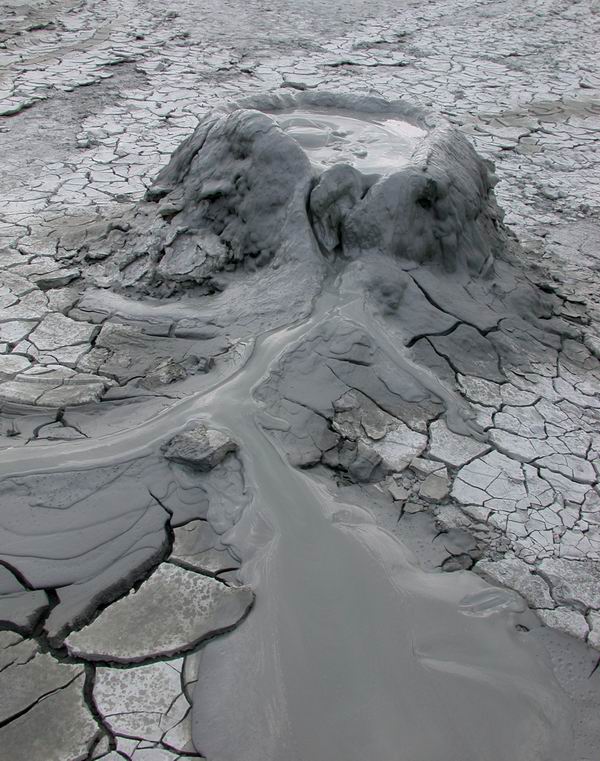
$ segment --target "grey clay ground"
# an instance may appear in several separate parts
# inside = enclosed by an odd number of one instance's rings
[[[596,759],[600,669],[592,674],[600,647],[599,364],[597,119],[598,115],[597,11],[592,3],[414,4],[227,4],[103,2],[5,3],[2,31],[0,267],[0,490],[1,745],[15,759],[166,761],[204,755],[214,761],[353,758],[380,761],[429,759]],[[354,107],[341,130],[361,111],[401,97],[418,107],[402,115],[439,136],[388,181],[369,180],[369,151],[339,135],[357,169],[312,167],[300,148],[261,115],[212,115],[160,174],[170,155],[212,108],[256,94],[262,110]],[[495,193],[511,231],[503,230],[488,171],[438,117],[423,116],[422,108],[443,114],[497,169]],[[341,90],[355,100],[321,99]]]

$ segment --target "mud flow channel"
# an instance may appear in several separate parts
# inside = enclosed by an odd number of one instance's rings
[[[202,653],[193,709],[196,746],[213,761],[329,761],[342,758],[348,761],[439,761],[507,761],[568,758],[569,708],[564,695],[535,652],[516,631],[513,618],[515,596],[491,588],[470,573],[425,573],[401,541],[376,525],[368,507],[341,503],[329,483],[291,467],[258,424],[262,412],[251,393],[281,355],[316,325],[339,314],[359,320],[366,314],[360,300],[342,299],[330,290],[321,297],[311,318],[299,326],[263,337],[245,370],[196,406],[216,425],[225,425],[240,442],[246,477],[256,496],[228,538],[244,561],[240,578],[256,590],[257,601],[251,615],[235,632],[210,642]]]

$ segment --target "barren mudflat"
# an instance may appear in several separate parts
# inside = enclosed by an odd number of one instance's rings
[[[203,757],[215,761],[439,761],[593,761],[600,752],[600,447],[597,128],[599,119],[596,9],[586,1],[559,9],[546,3],[323,4],[70,2],[8,3],[1,15],[0,406],[0,744],[9,759],[165,761]]]

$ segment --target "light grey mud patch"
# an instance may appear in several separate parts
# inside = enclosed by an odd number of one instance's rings
[[[399,119],[369,119],[326,111],[299,110],[283,114],[276,112],[272,115],[276,123],[301,146],[313,164],[322,169],[338,163],[347,163],[365,173],[388,173],[408,162],[419,140],[425,136],[425,131],[413,124]]]
[[[234,627],[243,617],[254,600],[250,589],[228,587],[211,578],[169,563],[163,563],[136,591],[109,606],[87,627],[70,635],[65,641],[70,654],[89,660],[123,663],[140,662],[150,658],[167,657],[190,649],[203,639]]]

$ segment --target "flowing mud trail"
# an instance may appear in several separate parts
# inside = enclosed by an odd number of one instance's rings
[[[478,433],[468,422],[469,411],[461,398],[449,389],[426,368],[418,366],[395,347],[383,322],[370,313],[361,292],[352,286],[339,288],[334,285],[330,288],[324,287],[322,294],[317,298],[311,316],[297,325],[292,324],[260,336],[253,342],[241,343],[241,356],[230,375],[211,384],[206,388],[175,403],[160,414],[138,425],[113,435],[78,442],[77,445],[56,443],[46,451],[39,449],[34,451],[12,450],[4,451],[0,467],[0,477],[20,476],[29,473],[45,473],[84,468],[94,468],[124,460],[133,460],[150,452],[156,444],[183,427],[195,414],[206,416],[208,410],[216,410],[223,395],[228,396],[231,387],[243,386],[244,392],[235,392],[242,398],[268,373],[268,369],[290,346],[335,313],[342,315],[357,325],[367,328],[371,336],[377,335],[380,346],[392,361],[411,375],[424,387],[445,402],[448,426],[458,433]]]
[[[252,392],[284,353],[320,324],[340,314],[379,336],[382,328],[352,289],[324,289],[307,321],[260,336],[247,362],[214,388],[174,406],[167,413],[132,430],[99,441],[21,453],[18,462],[4,458],[3,472],[57,471],[138,457],[196,416],[230,430],[239,445],[247,482],[255,498],[224,539],[243,560],[240,579],[254,589],[258,600],[251,614],[237,630],[208,644],[202,652],[193,705],[195,746],[212,761],[285,761],[345,759],[349,761],[422,761],[428,759],[511,761],[562,761],[568,758],[571,710],[566,697],[534,649],[515,629],[514,613],[520,607],[512,593],[493,589],[470,573],[438,574],[424,572],[407,548],[395,537],[377,526],[368,508],[342,503],[325,480],[292,468],[260,427],[261,412]],[[453,394],[406,360],[401,365],[452,406]]]
[[[259,427],[252,391],[284,350],[337,310],[358,317],[365,312],[353,301],[337,304],[335,295],[326,291],[310,319],[294,329],[280,331],[265,338],[246,369],[210,395],[206,402],[212,424],[228,426],[240,443],[246,476],[256,498],[226,538],[245,561],[240,577],[257,591],[256,609],[238,630],[209,644],[202,653],[194,704],[195,746],[212,761],[327,760],[331,758],[416,761],[430,758],[507,760],[566,759],[570,742],[567,700],[531,648],[519,639],[509,612],[515,601],[510,594],[494,591],[471,574],[440,575],[422,572],[406,547],[376,524],[368,509],[339,502],[327,484],[291,467]]]

